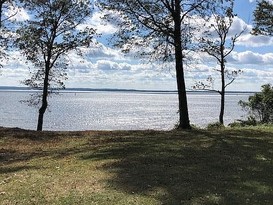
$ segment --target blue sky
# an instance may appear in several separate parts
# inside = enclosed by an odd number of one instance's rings
[[[81,59],[72,52],[69,56],[70,67],[68,70],[68,79],[65,83],[67,87],[104,88],[119,88],[142,89],[171,90],[176,89],[176,85],[175,74],[173,66],[169,66],[147,63],[129,56],[125,56],[117,49],[112,48],[104,41],[99,40],[100,43],[87,49],[83,49],[84,59]],[[253,36],[250,34],[255,6],[255,0],[235,0],[235,12],[239,15],[235,20],[232,28],[234,32],[240,31],[243,27],[247,27],[246,32],[241,36],[233,53],[228,59],[227,68],[231,69],[241,69],[243,72],[227,90],[254,91],[258,91],[261,85],[268,83],[272,83],[273,75],[273,38],[262,36]],[[24,60],[20,61],[16,60],[11,60],[8,62],[4,62],[4,68],[1,69],[0,81],[0,85],[13,86],[22,86],[21,81],[29,77],[29,66],[24,64]],[[196,81],[204,80],[209,75],[215,76],[214,88],[218,90],[219,84],[218,78],[213,69],[218,68],[212,58],[205,57],[199,64],[189,66],[186,70],[185,75],[187,88],[190,89]],[[86,24],[91,25],[97,29],[103,36],[110,36],[116,29],[114,25],[106,24],[102,24],[100,18],[101,14],[97,12],[88,21]],[[18,19],[27,19],[28,15],[22,11]],[[13,52],[13,56],[20,58],[19,52]]]

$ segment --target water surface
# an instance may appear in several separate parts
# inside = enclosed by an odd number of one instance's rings
[[[58,95],[54,95],[49,101],[50,106],[44,117],[44,130],[126,130],[161,129],[165,130],[172,129],[178,120],[178,105],[177,94],[172,93],[117,92],[95,91],[93,92],[65,92]],[[38,109],[19,102],[19,101],[29,99],[29,92],[1,91],[0,96],[1,101],[0,106],[0,126],[11,127],[18,127],[26,129],[36,129],[36,125],[38,116]],[[204,93],[188,93],[189,112],[191,124],[203,127],[212,122],[216,122],[218,118],[220,106],[220,94]],[[246,115],[238,105],[238,100],[247,100],[249,94],[227,94],[226,100],[225,125],[237,119],[240,119]]]

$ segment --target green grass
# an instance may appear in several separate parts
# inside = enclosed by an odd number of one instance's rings
[[[225,204],[230,205],[241,204],[272,204],[273,200],[273,127],[268,127],[251,128],[241,128],[213,130],[171,131],[167,132],[153,131],[73,132],[38,132],[15,129],[0,128],[0,204],[87,204],[109,205],[146,204],[150,205],[161,204],[170,205],[187,204],[192,205]]]

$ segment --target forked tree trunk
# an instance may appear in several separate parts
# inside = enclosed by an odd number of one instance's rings
[[[186,89],[184,76],[183,59],[182,47],[181,36],[181,13],[180,2],[181,1],[177,0],[175,2],[176,6],[174,20],[175,23],[174,28],[174,35],[175,51],[176,67],[176,71],[177,87],[178,91],[179,111],[179,120],[178,129],[189,129],[191,128],[189,120],[188,108],[187,101]]]

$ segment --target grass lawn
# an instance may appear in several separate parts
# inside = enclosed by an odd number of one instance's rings
[[[222,204],[233,205],[254,204],[269,205],[273,204],[273,128],[252,128],[228,129],[208,131],[204,130],[182,131],[128,131],[98,132],[94,131],[76,132],[38,132],[15,129],[0,128],[0,204],[6,205],[20,204],[18,205],[30,204],[41,205],[46,204],[127,205],[131,204],[148,205],[164,204],[171,205],[187,204],[192,205],[207,204]]]

